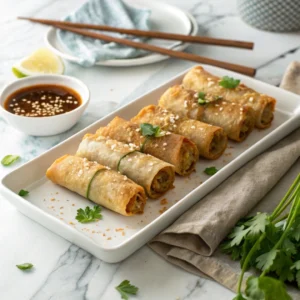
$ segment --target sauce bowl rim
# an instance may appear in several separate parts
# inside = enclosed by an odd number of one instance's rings
[[[66,75],[43,74],[41,75],[35,75],[29,76],[15,80],[7,84],[1,89],[0,94],[0,110],[11,115],[15,117],[23,118],[29,120],[41,120],[41,119],[45,120],[62,118],[73,113],[75,113],[79,110],[88,105],[90,98],[90,92],[87,86],[84,82],[77,78],[72,76]],[[33,117],[27,116],[17,115],[7,110],[4,106],[5,102],[9,96],[18,90],[26,87],[20,87],[18,83],[21,85],[27,81],[34,81],[34,83],[28,85],[27,87],[38,85],[44,84],[65,86],[71,89],[75,90],[80,97],[81,98],[81,102],[79,106],[72,110],[58,115],[50,116]],[[44,82],[46,78],[53,79],[65,79],[73,81],[76,85],[81,86],[84,90],[85,95],[79,91],[75,88],[71,87],[68,83],[64,82],[50,83],[52,82]],[[3,95],[5,92],[9,95],[5,97]],[[39,82],[39,79],[43,79],[43,81]]]

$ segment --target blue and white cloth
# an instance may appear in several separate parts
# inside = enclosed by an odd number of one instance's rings
[[[130,6],[120,0],[89,0],[76,11],[65,18],[64,21],[94,24],[103,24],[115,27],[145,30],[149,30],[148,20],[151,12],[147,9],[138,9]],[[61,30],[58,30],[58,38],[62,45],[73,55],[79,58],[79,64],[86,67],[92,66],[98,61],[103,61],[111,59],[121,59],[138,57],[146,53],[142,50],[136,49],[124,46],[114,43],[109,43],[82,36]],[[103,34],[124,38],[130,38],[123,34],[106,32]],[[130,37],[133,41],[142,41],[144,38]]]

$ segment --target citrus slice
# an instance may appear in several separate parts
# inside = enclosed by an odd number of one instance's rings
[[[12,68],[12,72],[19,78],[33,75],[50,74],[63,74],[64,70],[64,65],[62,60],[51,51],[46,48],[40,48],[34,52],[29,56],[23,59]]]

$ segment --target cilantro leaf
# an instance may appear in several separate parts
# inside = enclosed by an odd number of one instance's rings
[[[224,76],[220,82],[219,81],[219,85],[225,88],[227,88],[231,89],[235,88],[239,85],[240,81],[241,80],[235,79],[233,78],[228,76]]]
[[[162,136],[160,127],[156,125],[154,125],[147,123],[142,123],[141,125],[140,123],[141,132],[143,136],[155,137],[159,137]]]
[[[28,193],[29,195],[29,191],[21,189],[18,194],[18,195],[23,197],[27,195]]]
[[[15,266],[21,270],[28,270],[32,268],[33,266],[33,264],[29,263],[25,263],[21,264]]]
[[[246,230],[244,225],[240,226],[236,226],[233,230],[232,232],[228,237],[232,239],[232,241],[230,243],[231,246],[236,246],[240,245],[242,241],[248,233],[250,230],[248,227]]]
[[[300,271],[298,270],[296,274],[296,279],[298,288],[300,288]]]
[[[282,245],[282,249],[286,254],[286,255],[290,256],[297,253],[297,250],[295,244],[288,238],[287,238],[283,241]]]
[[[277,256],[271,268],[271,271],[275,272],[280,280],[282,281],[286,281],[287,280],[291,282],[295,278],[293,270],[291,269],[293,265],[293,262],[290,257],[288,257],[285,253],[281,251],[282,252],[278,252]]]
[[[86,223],[96,221],[100,219],[102,219],[101,211],[101,207],[99,206],[93,206],[95,207],[91,209],[91,208],[87,206],[84,210],[81,208],[77,210],[77,214],[76,219],[77,220],[81,223]]]
[[[211,176],[218,172],[219,171],[215,168],[217,167],[212,166],[214,167],[209,167],[204,170],[204,171],[206,174]]]
[[[292,298],[287,293],[285,285],[280,281],[270,277],[265,276],[261,277],[258,277],[250,276],[247,281],[246,292],[247,299],[252,300],[272,300],[276,299],[285,300],[292,300]]]
[[[292,269],[300,270],[300,260],[299,260],[295,262],[291,268]]]
[[[8,166],[12,164],[17,161],[20,157],[21,156],[15,155],[7,155],[1,160],[1,164],[4,166]]]
[[[261,255],[256,259],[257,265],[258,268],[264,271],[270,269],[271,265],[272,266],[278,252],[277,250],[272,250],[268,252]]]
[[[244,224],[247,226],[249,226],[250,230],[250,233],[254,235],[265,232],[266,225],[268,224],[268,218],[266,213],[257,213],[257,215],[253,217]]]
[[[115,287],[117,291],[121,294],[121,298],[127,300],[129,299],[127,294],[136,295],[138,290],[137,286],[131,285],[129,280],[124,280],[116,287]]]

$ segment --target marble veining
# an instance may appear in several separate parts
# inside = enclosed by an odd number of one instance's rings
[[[42,227],[21,214],[5,199],[0,198],[1,216],[0,221],[0,300],[108,300],[121,299],[115,288],[122,280],[127,279],[140,288],[138,295],[131,299],[144,300],[227,300],[232,299],[233,293],[216,283],[186,272],[166,262],[145,246],[124,261],[117,264],[109,264],[97,259],[90,254]],[[91,91],[91,102],[86,112],[77,124],[68,132],[52,137],[30,137],[18,132],[11,127],[0,117],[0,157],[9,154],[19,154],[22,158],[16,165],[6,168],[0,166],[0,177],[29,160],[39,155],[128,101],[132,100],[193,65],[190,61],[169,60],[151,65],[122,68],[95,67],[86,69],[70,63],[66,63],[66,74],[77,76],[87,84]],[[163,0],[193,13],[200,27],[199,33],[211,36],[255,41],[256,47],[253,51],[198,45],[191,45],[187,51],[214,58],[252,66],[257,68],[256,78],[278,86],[289,62],[300,59],[300,50],[299,33],[277,34],[258,31],[243,23],[238,17],[235,6],[235,0],[192,0],[188,1],[174,0]],[[81,0],[11,0],[1,4],[0,19],[0,37],[1,41],[0,62],[0,86],[14,79],[10,69],[15,62],[43,44],[43,36],[48,28],[42,26],[15,20],[17,15],[51,18],[61,18],[81,4]],[[34,263],[35,267],[30,273],[23,273],[14,266],[25,261]],[[293,169],[300,168],[299,162]],[[286,182],[293,180],[290,175]],[[280,190],[282,183],[276,187]]]

